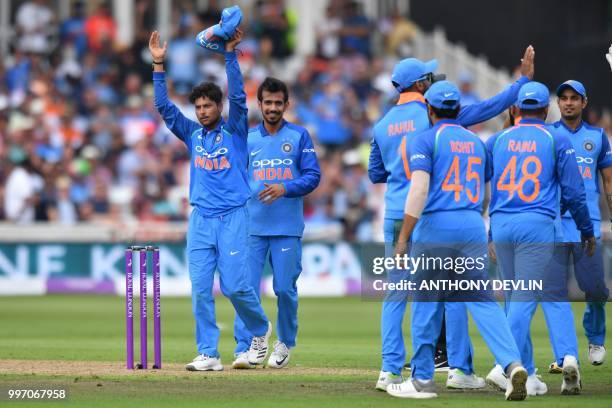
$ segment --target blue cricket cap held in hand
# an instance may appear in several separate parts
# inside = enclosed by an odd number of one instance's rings
[[[581,82],[574,80],[568,80],[559,85],[556,91],[556,96],[561,96],[562,91],[566,89],[571,89],[573,90],[584,98],[587,98],[586,90],[584,86]]]
[[[543,108],[549,106],[549,98],[550,96],[548,88],[542,83],[532,81],[525,84],[520,88],[516,104],[520,109],[527,110],[533,110]]]
[[[202,47],[210,51],[221,53],[225,53],[225,42],[233,37],[242,20],[242,13],[240,7],[236,5],[222,10],[221,19],[219,23],[200,32],[196,37],[196,42]]]
[[[460,104],[460,99],[461,97],[459,89],[451,82],[445,80],[437,82],[430,86],[430,87],[424,95],[425,99],[427,100],[428,104],[438,109],[456,109]]]
[[[438,67],[438,63],[435,59],[425,62],[415,58],[409,58],[402,60],[395,65],[391,78],[391,80],[396,89],[401,92],[419,80],[425,80],[428,74],[433,74]]]

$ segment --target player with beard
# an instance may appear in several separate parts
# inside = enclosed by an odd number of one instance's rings
[[[277,341],[266,365],[271,368],[283,368],[289,363],[291,348],[296,346],[298,297],[296,283],[301,271],[301,238],[304,230],[303,211],[303,196],[311,192],[318,186],[320,179],[320,169],[311,137],[306,129],[286,121],[283,116],[289,105],[287,85],[274,78],[266,78],[257,91],[258,101],[264,121],[248,132],[249,165],[248,169],[251,192],[248,208],[250,217],[249,230],[249,261],[251,284],[257,290],[260,286],[264,264],[269,260],[273,274],[273,290],[277,297],[278,314],[277,325]],[[238,315],[235,322],[236,347],[233,368],[253,368],[246,355],[253,335],[247,329]]]

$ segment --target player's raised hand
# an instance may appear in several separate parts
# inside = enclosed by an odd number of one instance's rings
[[[606,53],[606,58],[610,66],[612,71],[612,43],[609,49],[607,55]]]
[[[266,204],[270,204],[279,198],[284,196],[286,191],[284,186],[282,183],[276,184],[272,184],[264,183],[265,189],[259,193],[258,197],[260,201]]]
[[[236,31],[233,37],[225,43],[225,49],[227,52],[231,52],[235,50],[236,46],[242,41],[244,34],[244,33],[240,28],[236,28]]]
[[[167,41],[164,41],[163,46],[164,47],[160,46],[160,36],[158,31],[153,31],[150,37],[149,44],[149,49],[154,62],[162,62],[164,61],[167,49]]]
[[[582,244],[588,256],[591,257],[594,255],[596,247],[596,239],[595,237],[591,237],[587,238],[582,237]]]
[[[529,45],[526,49],[522,59],[521,58],[521,62],[520,71],[521,75],[528,77],[531,80],[533,80],[535,71],[534,58],[535,60],[535,51],[533,46]]]

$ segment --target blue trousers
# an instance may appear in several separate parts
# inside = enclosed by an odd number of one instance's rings
[[[382,304],[381,317],[382,363],[382,370],[399,375],[406,361],[406,352],[403,334],[403,322],[407,305],[408,292],[395,291],[388,294]],[[474,372],[472,362],[473,348],[468,335],[468,324],[467,311],[464,304],[460,303],[454,306],[452,317],[442,314],[442,319],[447,322],[446,335],[446,343],[449,367],[462,369],[466,373]],[[398,227],[401,226],[401,220],[385,219],[384,224],[385,256],[393,256],[395,238],[399,233]],[[401,271],[393,271],[387,275],[389,282],[399,281],[403,279],[410,279],[409,270],[405,274]]]
[[[381,320],[382,354],[382,370],[399,375],[401,372],[406,360],[406,353],[403,332],[403,323],[407,302],[407,293],[403,294],[398,291],[389,295],[382,303]],[[395,233],[395,225],[398,220],[390,219],[384,219],[385,256],[392,256]],[[395,272],[389,275],[389,280],[393,280],[392,276],[397,277],[398,280],[404,277]]]
[[[221,217],[204,217],[196,208],[191,212],[187,237],[187,246],[189,271],[192,287],[192,307],[195,320],[195,334],[198,353],[214,357],[220,356],[217,347],[220,333],[216,323],[213,290],[214,273],[217,268],[220,275],[220,284],[222,293],[229,298],[237,313],[251,332],[258,336],[264,335],[268,328],[268,321],[253,287],[249,284],[247,263],[248,257],[248,215],[246,207],[241,207]]]
[[[296,236],[256,236],[250,235],[249,240],[250,251],[249,253],[250,283],[257,291],[258,297],[265,262],[269,259],[273,274],[273,289],[277,299],[277,331],[278,339],[290,348],[295,347],[298,327],[298,303],[297,280],[302,270],[301,263],[301,238]],[[234,353],[241,353],[248,349],[252,338],[251,334],[238,314],[235,320],[235,337],[237,345]]]
[[[570,303],[556,292],[567,290],[561,286],[567,282],[567,278],[555,259],[555,233],[554,220],[546,215],[530,212],[521,213],[494,213],[491,218],[492,233],[502,277],[508,280],[543,280],[543,292],[505,292],[506,300],[505,309],[512,334],[521,353],[521,359],[530,376],[535,372],[535,364],[533,356],[533,346],[530,335],[531,322],[538,304],[542,306],[548,328],[554,355],[562,360],[565,355],[577,356],[577,340],[572,311]]]
[[[603,251],[601,239],[597,239],[596,253],[591,257],[587,257],[580,243],[569,243],[564,245],[563,258],[564,265],[569,266],[569,258],[571,254],[574,272],[579,288],[584,292],[587,303],[586,309],[583,318],[583,325],[586,336],[590,344],[601,345],[605,344],[606,324],[605,304],[609,295],[609,291],[605,284],[603,257]]]
[[[473,349],[468,335],[467,310],[469,310],[483,338],[496,360],[505,367],[511,363],[520,361],[520,353],[514,341],[502,309],[495,301],[491,291],[478,291],[472,294],[460,294],[461,302],[414,301],[412,305],[412,325],[413,357],[411,363],[413,377],[422,380],[432,379],[434,375],[434,364],[433,360],[436,341],[442,323],[443,311],[446,310],[447,341],[447,350],[451,368],[458,368],[468,374],[473,373]],[[420,220],[413,234],[413,256],[438,257],[459,257],[486,260],[487,241],[483,220],[477,211],[456,211],[449,212],[426,214]],[[487,280],[487,269],[477,267],[463,274],[464,279]],[[453,222],[449,222],[449,217],[461,221],[462,227],[458,228]],[[418,281],[432,275],[423,275],[424,271],[417,271],[415,276],[422,276]],[[453,298],[452,294],[445,294],[449,299]]]

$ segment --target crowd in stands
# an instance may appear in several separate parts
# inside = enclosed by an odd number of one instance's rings
[[[75,2],[68,18],[61,21],[48,0],[22,1],[12,20],[15,31],[8,56],[0,64],[0,220],[17,223],[54,222],[68,225],[83,221],[120,224],[127,221],[186,221],[190,210],[187,195],[189,160],[185,146],[166,129],[153,105],[150,56],[147,49],[149,35],[156,27],[155,0],[135,0],[135,40],[128,46],[117,42],[117,24],[106,2]],[[308,127],[315,141],[323,175],[319,188],[304,200],[307,229],[335,227],[344,239],[362,241],[380,240],[384,185],[371,185],[366,173],[372,125],[398,97],[390,82],[390,71],[397,60],[411,55],[416,26],[397,12],[379,21],[370,21],[354,0],[329,0],[325,18],[317,24],[317,53],[302,59],[295,59],[297,15],[280,0],[258,0],[252,9],[244,9],[246,38],[241,45],[240,64],[244,74],[251,126],[261,120],[256,98],[257,87],[266,76],[277,76],[290,84],[291,107],[286,118]],[[227,89],[223,59],[196,46],[194,39],[197,32],[219,21],[220,9],[213,0],[207,10],[197,10],[193,0],[174,1],[166,68],[171,98],[188,117],[196,118],[187,98],[190,88],[202,81],[213,81]],[[470,88],[470,73],[459,78],[465,91],[463,103],[474,103],[479,97]]]

